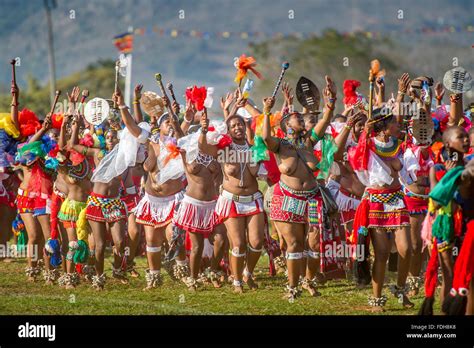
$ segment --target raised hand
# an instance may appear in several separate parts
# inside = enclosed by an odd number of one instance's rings
[[[119,87],[117,87],[117,89],[115,93],[113,94],[112,98],[115,104],[119,106],[124,105],[124,99],[122,95],[122,93]]]
[[[207,111],[208,110],[204,109],[201,118],[200,123],[202,132],[204,132],[204,133],[208,131],[209,121],[207,117]]]
[[[45,118],[42,125],[42,128],[46,131],[50,129],[52,125],[52,118],[51,120],[52,115],[49,113],[48,113]]]
[[[329,101],[329,99],[332,99],[336,98],[337,91],[335,83],[334,83],[330,77],[326,75],[325,78],[326,82],[326,86],[323,91],[323,93],[326,99],[328,99],[327,101]]]
[[[346,121],[347,126],[352,127],[350,128],[354,127],[355,124],[361,120],[364,115],[360,110],[359,112],[355,113],[348,117],[347,122]]]
[[[437,82],[435,86],[435,95],[436,99],[441,100],[443,97],[445,93],[445,91],[443,85],[439,82]]]
[[[180,105],[175,101],[173,101],[172,106],[172,110],[175,115],[179,114],[180,109]]]
[[[379,89],[385,88],[385,81],[383,77],[380,77],[376,79],[376,84]]]
[[[72,90],[70,95],[68,92],[66,92],[68,99],[69,102],[72,103],[76,104],[79,98],[80,93],[80,89],[78,86],[74,86]]]
[[[226,94],[225,99],[223,96],[221,99],[221,108],[224,110],[229,110],[231,105],[236,99],[234,93],[230,93],[230,92]]]
[[[141,91],[142,93],[143,85],[141,84],[137,84],[134,89],[134,97],[135,101],[139,101],[141,97]]]
[[[293,90],[288,83],[284,82],[282,85],[282,93],[288,106],[291,105],[293,105],[293,98],[294,100]]]
[[[408,73],[405,73],[401,75],[401,76],[398,80],[398,91],[402,93],[407,93],[407,91],[409,87],[411,81]]]
[[[275,103],[275,98],[271,97],[268,97],[263,99],[263,109],[264,113],[270,113]]]

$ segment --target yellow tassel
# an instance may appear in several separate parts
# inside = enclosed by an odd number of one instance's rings
[[[77,234],[78,240],[82,240],[86,242],[87,243],[89,231],[89,225],[86,219],[86,209],[82,209],[79,215],[78,219],[76,223],[77,229]]]

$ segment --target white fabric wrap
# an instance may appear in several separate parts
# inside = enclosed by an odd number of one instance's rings
[[[139,139],[132,135],[127,128],[126,128],[121,131],[119,144],[102,159],[99,165],[95,170],[91,179],[92,182],[108,183],[125,172],[127,168],[136,164],[137,153],[140,145]],[[138,125],[142,129],[141,138],[144,131],[149,134],[149,123],[143,122]]]
[[[169,160],[165,167],[163,164],[164,160],[168,156],[169,152],[164,143],[160,141],[160,152],[157,163],[160,170],[157,175],[157,183],[162,184],[169,180],[173,180],[178,179],[185,175],[185,171],[181,155],[180,155],[173,159]]]
[[[390,169],[371,149],[369,152],[368,171],[356,171],[356,174],[361,182],[363,184],[367,187],[389,185],[395,180],[392,178]]]
[[[200,135],[200,131],[190,134],[186,136],[179,139],[177,145],[182,148],[186,151],[186,162],[190,164],[195,161],[199,151],[199,147],[198,143]],[[227,133],[227,124],[223,121],[214,120],[210,122],[210,126],[213,126],[216,130],[207,132],[206,137],[208,144],[216,146],[222,136]]]

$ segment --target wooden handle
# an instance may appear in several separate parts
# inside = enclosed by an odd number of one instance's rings
[[[368,116],[368,120],[371,120],[372,118],[373,100],[373,95],[375,75],[374,76],[373,72],[371,68],[369,71],[369,105]]]
[[[171,83],[168,83],[167,86],[167,88],[170,92],[171,96],[173,100],[173,101],[177,103],[177,101],[174,93],[173,86]]]
[[[60,89],[55,92],[55,96],[52,107],[51,106],[50,115],[52,116],[54,112],[54,110],[58,101],[59,97],[61,93]]]
[[[114,93],[117,93],[118,91],[119,75],[119,71],[120,61],[117,61],[115,67],[115,80]],[[117,105],[116,101],[114,101],[113,106],[114,109],[117,109]]]
[[[16,67],[15,69],[16,63],[16,59],[12,59],[10,62],[10,63],[12,66],[12,83],[15,84],[16,84]]]

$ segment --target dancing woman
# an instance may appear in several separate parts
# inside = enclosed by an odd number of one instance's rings
[[[270,113],[275,100],[267,97],[264,101],[264,118],[263,139],[268,149],[276,154],[281,174],[280,182],[275,186],[271,206],[270,218],[275,221],[275,225],[284,240],[287,247],[287,263],[289,284],[286,289],[288,299],[294,299],[300,295],[298,284],[301,275],[305,236],[308,230],[308,226],[318,226],[318,214],[317,209],[319,188],[313,173],[316,169],[317,160],[313,152],[314,145],[323,137],[326,129],[330,122],[335,108],[336,94],[336,88],[334,82],[326,75],[326,86],[324,94],[326,101],[326,107],[323,117],[310,132],[305,132],[305,126],[303,116],[296,112],[284,115],[281,121],[281,129],[285,134],[285,138],[281,139],[271,136]],[[320,258],[319,249],[319,234],[313,232],[314,236],[309,236],[308,267],[302,286],[309,291],[312,296],[318,295],[312,280],[316,274]]]
[[[58,215],[58,219],[61,223],[66,231],[66,235],[62,236],[65,240],[63,244],[67,243],[68,249],[66,256],[66,274],[62,278],[62,282],[67,289],[75,288],[79,282],[79,275],[75,271],[75,263],[86,264],[89,258],[89,252],[87,223],[85,223],[84,216],[88,198],[92,187],[91,181],[92,171],[91,165],[86,156],[77,156],[79,159],[73,157],[70,151],[69,160],[64,167],[67,167],[65,180],[67,187],[67,197],[61,205]],[[79,96],[79,88],[75,87],[69,97],[70,101],[70,106],[68,112],[65,116],[63,124],[67,124],[70,118],[73,117],[72,124],[72,132],[69,144],[77,143],[79,128],[78,115],[72,116]],[[65,139],[64,128],[62,126],[60,146],[61,148]],[[78,222],[82,212],[82,223]]]
[[[27,143],[18,146],[18,153],[17,158],[21,166],[23,177],[18,192],[16,202],[18,211],[24,223],[28,236],[28,265],[26,272],[29,281],[35,281],[37,275],[39,275],[40,269],[37,264],[37,260],[32,259],[32,254],[35,247],[39,251],[38,256],[43,254],[44,264],[44,271],[43,275],[47,284],[53,284],[55,280],[59,277],[59,270],[53,268],[50,264],[50,256],[43,249],[46,241],[50,238],[50,216],[51,196],[53,184],[53,173],[46,168],[44,158],[37,154],[46,147],[50,147],[47,143],[52,144],[53,140],[47,133],[50,131],[52,122],[50,113],[45,118],[42,126],[35,134],[31,136]],[[19,115],[15,111],[13,115]],[[17,108],[17,105],[11,108]],[[26,112],[32,112],[26,109]]]
[[[146,270],[146,279],[147,285],[145,290],[156,288],[162,284],[161,267],[161,259],[162,247],[166,239],[165,233],[167,228],[171,224],[177,204],[182,200],[185,183],[182,177],[168,180],[162,183],[157,182],[160,172],[158,160],[162,146],[165,147],[165,141],[174,141],[168,137],[172,132],[178,137],[182,137],[182,131],[175,115],[171,115],[167,113],[161,114],[157,120],[153,116],[152,124],[157,126],[150,130],[143,124],[137,125],[124,103],[120,89],[114,96],[121,111],[122,120],[130,133],[142,144],[148,144],[148,156],[143,165],[144,170],[148,173],[145,185],[145,194],[133,212],[135,216],[137,223],[144,226],[146,242],[146,250],[149,269]],[[179,273],[187,274],[187,265],[183,248],[177,259],[177,267],[182,269]],[[169,103],[168,98],[163,98],[166,107]],[[177,105],[174,104],[172,109],[176,110]]]
[[[205,108],[201,117],[201,132],[198,141],[198,154],[194,161],[188,164],[186,151],[181,148],[181,155],[186,174],[188,185],[183,199],[173,220],[174,224],[188,233],[191,241],[192,247],[190,258],[190,276],[184,281],[190,291],[195,291],[197,287],[197,279],[201,262],[205,238],[209,238],[214,244],[214,255],[211,261],[211,280],[216,288],[221,286],[217,276],[219,272],[219,263],[223,256],[225,241],[223,228],[217,226],[218,220],[215,210],[218,194],[215,183],[221,172],[220,167],[216,160],[217,156],[217,147],[208,143],[206,135],[208,131],[209,122],[207,118],[207,112]]]
[[[90,225],[94,239],[95,249],[95,264],[96,274],[92,278],[92,287],[97,290],[103,290],[106,281],[106,277],[104,271],[104,256],[106,244],[106,232],[108,228],[111,233],[114,246],[114,259],[112,271],[112,276],[124,284],[128,284],[128,280],[124,271],[125,258],[124,253],[125,243],[124,239],[125,233],[125,221],[127,217],[127,213],[126,206],[120,198],[120,189],[122,178],[120,174],[105,179],[96,174],[107,169],[108,159],[112,156],[111,153],[119,143],[116,130],[112,129],[108,129],[105,133],[105,139],[106,147],[105,151],[103,150],[78,144],[78,137],[73,133],[72,140],[72,149],[87,157],[93,158],[95,163],[98,164],[91,179],[93,184],[92,191],[87,200],[87,204],[85,215]],[[76,133],[79,131],[77,126]],[[81,119],[75,122],[81,122]]]
[[[400,125],[390,111],[384,114],[385,108],[374,109],[372,119],[367,122],[365,131],[361,136],[357,147],[349,155],[349,159],[360,180],[367,187],[357,211],[353,229],[360,241],[369,233],[374,249],[374,259],[372,282],[373,296],[369,298],[369,305],[372,311],[378,312],[382,311],[387,299],[382,293],[386,264],[394,241],[399,255],[397,285],[393,286],[391,291],[400,301],[405,308],[412,308],[414,304],[409,301],[407,296],[406,281],[409,269],[412,250],[411,245],[409,218],[402,189],[398,179],[399,172],[402,168],[401,153],[401,141],[397,138],[400,134]],[[361,167],[360,162],[364,162]],[[364,244],[365,248],[369,246]]]
[[[260,164],[252,162],[250,147],[246,139],[246,123],[242,117],[235,114],[229,116],[226,120],[229,134],[233,141],[226,150],[221,150],[224,155],[223,162],[221,162],[224,178],[216,208],[216,212],[220,221],[224,222],[232,248],[231,255],[231,263],[234,291],[238,293],[243,293],[243,279],[250,289],[254,289],[258,287],[253,278],[253,271],[260,257],[263,247],[265,221],[264,217],[263,196],[258,187],[257,177],[259,173]]]

